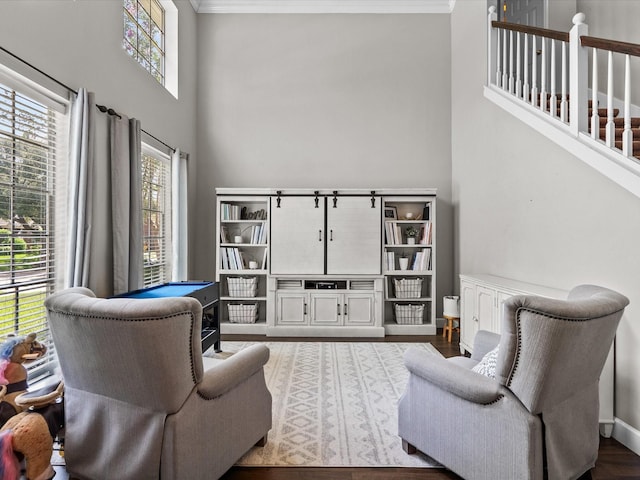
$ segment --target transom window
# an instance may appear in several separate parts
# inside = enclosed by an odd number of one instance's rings
[[[171,249],[170,243],[171,225],[170,205],[171,201],[171,168],[170,159],[163,154],[143,145],[142,162],[142,207],[143,229],[144,285],[149,286],[169,281],[171,276],[171,264],[169,256]]]
[[[45,356],[29,366],[29,371],[37,375],[38,371],[47,370],[55,358],[47,323],[43,302],[46,296],[53,293],[55,277],[54,222],[55,214],[55,182],[56,164],[59,154],[57,147],[58,138],[64,135],[58,128],[61,124],[59,114],[50,108],[0,83],[0,339],[10,334],[24,335],[35,331],[39,340],[50,349]]]
[[[165,11],[159,0],[124,0],[124,33],[123,46],[127,53],[148,71],[160,84],[165,85]]]

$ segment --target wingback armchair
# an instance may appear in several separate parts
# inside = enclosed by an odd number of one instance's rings
[[[613,291],[595,286],[584,285],[572,289],[567,300],[557,300],[532,296],[513,296],[502,305],[501,336],[480,330],[475,337],[472,357],[434,358],[417,349],[409,349],[403,358],[410,374],[406,390],[399,403],[399,435],[407,452],[420,450],[466,479],[535,479],[564,480],[578,478],[595,465],[599,443],[599,409],[598,382],[619,322],[629,299]],[[494,357],[495,379],[492,375],[491,357]]]
[[[201,305],[194,298],[134,299],[97,299],[88,288],[71,288],[46,298],[45,305],[65,385],[65,460],[70,477],[83,479],[154,480],[214,479],[219,477],[254,445],[265,440],[271,425],[271,396],[265,384],[263,368],[269,357],[269,350],[263,345],[254,345],[223,360],[203,359],[201,347]]]

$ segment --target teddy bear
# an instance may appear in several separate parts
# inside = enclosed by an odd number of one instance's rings
[[[34,392],[27,392],[27,371],[23,364],[41,358],[46,352],[46,347],[37,341],[35,332],[24,337],[10,336],[0,347],[0,421],[0,447],[4,447],[0,456],[2,478],[12,478],[12,471],[10,450],[24,456],[26,463],[26,475],[28,480],[42,480],[52,478],[55,474],[50,463],[53,446],[53,441],[62,425],[64,416],[62,402],[55,400],[61,396],[63,388],[62,382]]]

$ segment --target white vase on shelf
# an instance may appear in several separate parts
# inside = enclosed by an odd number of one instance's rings
[[[400,270],[407,270],[408,265],[408,261],[409,261],[408,257],[401,257],[400,256],[399,261]]]
[[[415,237],[408,237],[407,240],[407,244],[410,245],[414,245],[415,243],[415,239],[416,241]]]

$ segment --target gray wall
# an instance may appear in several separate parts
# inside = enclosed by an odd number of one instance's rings
[[[179,95],[177,100],[131,58],[122,49],[122,2],[111,0],[72,1],[68,0],[33,1],[29,0],[1,0],[0,5],[0,17],[2,24],[0,31],[0,45],[75,90],[82,87],[95,93],[96,101],[128,116],[140,119],[144,130],[169,144],[191,154],[189,167],[191,190],[195,192],[196,162],[195,118],[196,90],[196,15],[188,0],[174,1],[179,10]],[[98,169],[105,167],[106,157],[103,153]],[[98,231],[94,238],[101,238]]]
[[[208,159],[199,168],[196,206],[201,223],[198,227],[196,278],[210,278],[214,271],[214,242],[213,213],[214,187],[304,187],[331,188],[438,187],[438,297],[450,293],[453,286],[452,263],[450,132],[450,15],[198,15],[199,72],[198,145],[199,157]]]
[[[486,2],[482,0],[457,1],[452,17],[452,157],[455,221],[456,269],[458,273],[488,273],[564,289],[583,283],[599,284],[620,291],[632,300],[619,327],[616,343],[616,416],[636,429],[640,427],[640,356],[636,353],[640,333],[640,257],[637,253],[637,240],[640,236],[640,200],[597,173],[578,159],[529,128],[514,117],[486,100],[480,87],[486,80]]]

